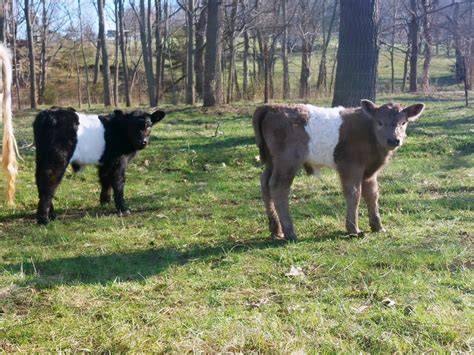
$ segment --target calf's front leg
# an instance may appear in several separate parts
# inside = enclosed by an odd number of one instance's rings
[[[361,193],[362,171],[351,171],[341,174],[341,179],[343,190],[344,195],[346,200],[347,209],[346,214],[346,229],[349,234],[353,235],[357,235],[361,232],[358,227],[358,209]]]
[[[269,181],[270,195],[277,213],[285,239],[289,241],[297,241],[297,236],[295,233],[293,224],[289,210],[289,195],[292,182],[296,173],[296,169],[278,169],[276,166],[273,171]]]
[[[110,187],[113,191],[114,197],[114,201],[117,211],[121,214],[129,214],[130,212],[125,202],[124,195],[125,173],[127,162],[125,159],[119,159],[99,167],[99,176],[102,184],[101,199],[101,203],[106,203],[110,198]]]
[[[382,225],[379,210],[378,200],[379,196],[378,187],[377,177],[375,176],[362,182],[362,193],[363,197],[366,202],[368,208],[369,218],[369,223],[372,231],[377,232],[385,231]]]

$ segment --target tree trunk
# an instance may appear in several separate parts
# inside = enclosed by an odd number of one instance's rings
[[[107,107],[111,105],[110,86],[110,70],[108,56],[106,39],[105,32],[105,23],[104,4],[105,0],[98,0],[98,5],[99,27],[99,36],[101,44],[102,62],[103,85],[103,89],[104,105]]]
[[[319,91],[323,86],[326,91],[327,87],[327,52],[331,38],[332,30],[337,13],[337,9],[338,1],[336,0],[334,4],[332,16],[330,21],[328,30],[327,37],[324,42],[319,69],[318,77],[316,86]]]
[[[46,55],[47,55],[46,51],[48,31],[48,19],[46,7],[46,0],[41,0],[42,8],[42,13],[41,36],[41,40],[40,63],[40,76],[39,81],[38,104],[44,104],[44,98],[46,87],[46,74],[47,76],[46,67]]]
[[[21,107],[20,88],[19,78],[20,72],[19,74],[20,69],[18,65],[17,50],[17,21],[13,16],[12,18],[12,27],[13,41],[12,45],[13,45],[12,51],[13,57],[13,72],[16,92],[18,109],[21,110],[22,106]]]
[[[100,55],[102,47],[100,38],[97,39],[96,48],[96,52],[94,65],[93,80],[93,84],[95,87],[98,83],[99,74],[100,68]]]
[[[206,42],[205,59],[204,84],[204,100],[203,105],[206,107],[215,106],[217,101],[216,96],[216,82],[217,66],[218,44],[218,34],[220,25],[219,14],[219,0],[208,0],[207,15]]]
[[[390,57],[391,79],[390,83],[391,85],[391,93],[394,93],[395,71],[395,58],[394,54],[395,48],[396,23],[397,13],[397,0],[392,0],[392,14],[393,18],[391,35],[390,42],[390,51],[389,49]]]
[[[228,72],[227,93],[226,102],[230,104],[233,100],[234,81],[234,77],[233,73],[235,64],[235,47],[234,36],[238,1],[236,0],[232,0],[232,4],[230,18],[230,27],[228,39],[229,41],[229,54],[228,52],[229,59]]]
[[[311,45],[309,39],[305,35],[302,40],[301,66],[300,80],[299,93],[299,98],[304,99],[308,98],[309,92],[309,82],[311,70]]]
[[[118,9],[119,13],[118,18],[119,26],[119,30],[117,34],[119,38],[119,44],[121,55],[122,68],[124,77],[123,83],[124,87],[124,93],[125,97],[126,107],[131,107],[130,91],[129,74],[127,61],[126,50],[125,38],[124,31],[124,25],[123,21],[124,15],[124,3],[123,5],[124,0],[118,0],[118,5],[119,5]]]
[[[403,70],[402,82],[401,87],[401,92],[405,92],[406,87],[406,83],[408,74],[408,66],[410,54],[410,45],[411,41],[409,36],[407,36],[407,48],[405,54]]]
[[[193,64],[194,46],[194,25],[193,21],[194,11],[194,0],[187,0],[186,19],[187,17],[187,49],[186,72],[186,104],[190,105],[194,105],[195,101],[194,92],[194,68]]]
[[[82,17],[81,4],[81,0],[78,0],[78,14],[79,20],[80,40],[81,52],[82,56],[84,69],[86,78],[86,89],[88,108],[92,107],[91,106],[91,101],[89,83],[89,71],[88,67],[84,48],[83,31]]]
[[[118,107],[119,95],[119,42],[118,38],[119,30],[118,7],[117,0],[115,0],[114,3],[115,30],[114,53],[114,71],[113,90],[114,106]]]
[[[419,45],[418,41],[419,23],[419,19],[417,13],[417,0],[410,0],[411,19],[409,25],[410,51],[410,64],[409,87],[409,92],[417,92],[417,68]]]
[[[152,65],[151,49],[149,46],[149,37],[152,33],[147,33],[148,29],[147,20],[148,16],[146,12],[145,5],[145,0],[139,0],[139,22],[140,36],[142,48],[142,53],[145,70],[148,91],[149,103],[151,107],[155,107],[157,105],[155,84]]]
[[[269,74],[270,68],[269,61],[268,44],[267,39],[263,39],[263,63],[264,83],[264,103],[268,103],[269,101],[270,94],[269,85]]]
[[[250,49],[249,37],[247,29],[245,28],[243,33],[244,41],[243,62],[243,72],[242,93],[244,100],[248,100],[249,98],[249,74],[248,61]]]
[[[423,68],[422,87],[424,92],[427,93],[430,91],[430,70],[432,55],[432,15],[429,13],[432,9],[432,0],[422,0],[422,4],[424,12],[423,23],[423,30],[425,41],[425,48]]]
[[[157,105],[161,97],[162,79],[163,48],[163,40],[161,34],[162,11],[161,6],[161,0],[155,0],[155,12],[156,16],[155,23],[155,36],[156,58],[156,93]]]
[[[464,82],[465,72],[466,72],[465,67],[465,61],[462,49],[462,42],[460,30],[459,25],[459,2],[454,3],[455,0],[453,0],[454,5],[453,16],[453,24],[455,55],[456,60],[455,65],[455,71],[456,79]]]
[[[37,106],[36,101],[36,86],[35,63],[33,35],[32,25],[31,10],[32,12],[30,0],[25,0],[25,14],[27,34],[28,50],[29,65],[30,93],[30,105],[32,109],[36,109]]]
[[[377,41],[379,30],[379,0],[341,0],[340,17],[339,45],[338,49],[337,60],[338,64],[336,74],[334,95],[332,105],[337,106],[355,107],[360,105],[360,99],[366,99],[375,100],[376,92],[377,69],[378,63],[378,54],[379,50]]]
[[[282,12],[282,18],[284,29],[283,27],[282,40],[282,53],[283,75],[283,99],[287,100],[290,96],[290,88],[289,73],[288,50],[288,37],[287,8],[287,0],[281,0]]]
[[[201,99],[203,97],[204,73],[204,53],[205,37],[207,17],[206,1],[203,1],[202,4],[203,9],[202,9],[198,20],[196,24],[195,39],[195,54],[194,58],[195,86],[195,91]]]

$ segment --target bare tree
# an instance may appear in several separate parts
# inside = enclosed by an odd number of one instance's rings
[[[86,79],[86,90],[88,107],[90,108],[91,106],[90,88],[89,85],[89,70],[87,65],[87,61],[84,47],[83,30],[82,13],[81,4],[81,0],[78,0],[78,12],[79,26],[80,44],[83,63]]]
[[[198,20],[196,23],[195,34],[195,50],[194,61],[195,83],[195,90],[198,96],[202,98],[203,97],[204,75],[204,60],[205,38],[206,31],[207,13],[207,0],[201,0],[201,7]]]
[[[124,20],[124,0],[115,0],[118,4],[118,31],[116,34],[118,37],[121,56],[121,62],[123,73],[123,77],[124,75],[123,81],[125,100],[126,107],[131,107],[129,75],[127,60],[125,39]]]
[[[289,71],[288,48],[288,28],[287,5],[287,0],[281,0],[281,3],[283,28],[281,45],[282,49],[283,78],[283,99],[288,99],[290,95],[290,88]]]
[[[417,0],[410,0],[410,13],[411,11],[409,27],[410,51],[410,63],[409,86],[409,92],[417,92],[417,64],[418,60],[419,40],[419,17],[417,13]]]
[[[204,88],[203,105],[206,107],[214,106],[217,102],[216,95],[216,82],[218,45],[218,35],[220,23],[219,16],[219,0],[208,0],[207,13],[206,43],[205,60],[204,83]]]
[[[322,51],[319,69],[318,77],[316,86],[319,91],[322,87],[327,90],[327,67],[326,69],[327,61],[327,53],[329,46],[333,29],[334,24],[336,17],[338,5],[338,0],[335,0],[333,7],[333,10],[329,25],[327,32],[327,36],[325,38],[323,37],[324,41]],[[324,31],[324,25],[323,28]]]
[[[341,0],[340,15],[339,46],[337,56],[337,67],[334,94],[332,105],[337,106],[341,105],[348,107],[359,106],[361,99],[366,99],[375,100],[378,61],[379,5],[379,0]]]
[[[103,89],[104,105],[107,107],[111,105],[110,86],[110,69],[109,64],[107,47],[105,31],[105,25],[104,4],[105,0],[97,0],[97,4],[99,20],[99,39],[101,43],[102,64],[103,84]]]
[[[133,7],[139,21],[140,37],[141,41],[142,49],[143,62],[145,67],[145,72],[148,90],[149,103],[151,107],[155,107],[157,104],[155,82],[153,71],[153,65],[151,47],[151,31],[149,31],[149,15],[150,17],[149,11],[146,10],[144,0],[139,0],[139,14],[135,9],[135,7]]]
[[[32,9],[30,0],[25,0],[25,9],[24,7],[25,14],[27,34],[28,50],[29,66],[30,96],[30,105],[32,109],[36,109],[37,105],[36,100],[36,82],[35,63],[34,42],[33,38],[32,19]]]

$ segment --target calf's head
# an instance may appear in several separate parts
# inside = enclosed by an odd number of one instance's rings
[[[120,110],[116,110],[113,117],[121,121],[128,143],[132,145],[137,150],[142,150],[148,145],[152,126],[162,120],[166,114],[162,111],[156,111],[150,114],[141,110],[137,110],[130,112],[124,112]]]
[[[404,108],[400,105],[391,103],[385,104],[379,107],[369,100],[361,100],[361,106],[363,111],[372,121],[376,138],[379,145],[387,149],[392,150],[396,149],[402,145],[406,136],[406,128],[409,122],[413,122],[420,116],[424,109],[424,104],[418,103]]]

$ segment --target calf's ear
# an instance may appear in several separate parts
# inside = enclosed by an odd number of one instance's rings
[[[424,111],[425,105],[421,103],[418,103],[407,107],[402,111],[406,113],[406,114],[409,122],[413,122],[418,119],[418,118],[422,113]]]
[[[364,113],[371,118],[374,117],[375,112],[377,109],[377,107],[372,101],[364,99],[362,100],[361,101],[361,107]]]
[[[163,111],[158,110],[158,111],[153,112],[150,116],[151,120],[153,125],[157,123],[163,119],[165,117],[166,113]]]
[[[124,112],[121,110],[117,110],[119,109],[115,110],[114,111],[114,117],[120,118],[124,116]]]

